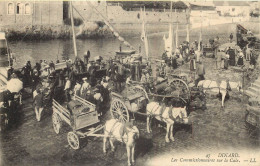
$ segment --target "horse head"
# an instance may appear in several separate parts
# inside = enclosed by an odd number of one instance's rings
[[[189,123],[189,119],[187,115],[187,113],[186,106],[182,107],[184,108],[180,108],[180,115],[179,115],[182,120],[184,124],[188,124]]]
[[[130,143],[131,144],[136,142],[136,139],[138,139],[140,135],[138,128],[135,126],[131,126],[133,127],[126,127],[127,142],[129,144]]]

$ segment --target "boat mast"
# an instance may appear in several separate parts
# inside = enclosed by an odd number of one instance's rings
[[[176,11],[176,7],[175,10],[175,14],[177,18],[176,20],[177,22],[176,33],[176,37],[175,41],[176,39],[175,44],[176,44],[175,47],[175,52],[176,54],[176,50],[178,47],[178,13]]]
[[[149,51],[148,40],[146,32],[145,17],[145,7],[144,5],[144,9],[143,12],[141,7],[142,19],[142,30],[141,39],[144,43],[145,48],[145,52],[147,61],[149,60]]]
[[[191,17],[187,15],[189,14],[191,14],[189,13],[187,14],[186,13],[186,18],[187,22],[186,29],[187,32],[186,41],[189,42],[189,37],[190,39],[189,35],[190,37],[189,30],[190,18]],[[190,12],[190,9],[188,9],[188,13],[189,11]]]
[[[76,41],[75,34],[74,25],[73,10],[72,5],[72,1],[70,1],[70,12],[71,22],[72,28],[73,38],[74,52],[75,57],[77,57],[77,50]]]
[[[173,42],[174,38],[173,25],[174,25],[173,22],[172,9],[173,4],[172,0],[171,1],[170,11],[171,15],[171,25],[172,23],[171,30],[172,33],[171,36],[172,34],[171,39],[172,39],[171,42],[171,53],[170,54],[172,55]],[[169,35],[169,37],[170,37],[170,36]]]
[[[198,50],[199,52],[201,48],[200,47],[200,43],[202,39],[202,5],[201,7],[200,16],[201,18],[200,23],[201,21],[200,32],[199,40],[198,45]]]

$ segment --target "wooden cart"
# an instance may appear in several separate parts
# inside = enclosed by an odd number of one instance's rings
[[[207,57],[214,58],[214,48],[210,45],[204,45],[202,49],[203,50],[202,53],[203,51],[203,56]]]
[[[99,123],[98,114],[95,105],[77,96],[74,96],[72,101],[76,104],[70,105],[71,108],[68,108],[68,105],[63,105],[54,100],[52,104],[53,112],[52,118],[53,126],[55,133],[59,134],[62,126],[64,122],[69,125],[72,129],[72,131],[67,134],[67,138],[68,142],[72,149],[76,149],[75,150],[80,148],[80,138],[84,138],[88,136],[94,136],[97,131],[101,130],[104,127],[100,125],[95,128],[87,129],[86,131],[86,128]]]
[[[125,122],[130,120],[129,117],[129,112],[139,113],[138,112],[138,111],[147,109],[145,108],[149,100],[148,95],[143,87],[136,85],[137,86],[133,86],[127,87],[124,93],[118,94],[120,93],[111,92],[112,102],[111,101],[110,111],[113,118],[118,119],[122,122]]]

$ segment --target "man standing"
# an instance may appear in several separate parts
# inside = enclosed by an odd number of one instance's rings
[[[71,67],[71,69],[69,73],[68,77],[71,83],[71,87],[75,87],[74,86],[76,82],[76,75],[75,71],[73,67]]]
[[[88,49],[88,51],[84,53],[84,64],[87,65],[89,61],[90,55],[90,51]]]
[[[230,37],[230,43],[232,43],[233,39],[233,34],[231,32],[229,39]]]
[[[244,57],[244,55],[241,49],[238,54],[238,58],[237,65],[240,66],[244,65],[243,59]]]
[[[39,122],[41,118],[41,112],[42,114],[44,104],[43,103],[43,95],[42,93],[38,88],[37,93],[35,93],[35,96],[33,101],[35,109],[36,117],[37,121]]]
[[[216,65],[217,69],[221,69],[222,65],[221,67],[222,61],[222,57],[225,57],[225,52],[224,54],[223,50],[218,50],[217,59],[216,58],[217,63],[217,67]]]
[[[80,96],[81,85],[79,81],[77,81],[75,86],[74,89],[74,95]]]
[[[246,47],[246,61],[250,61],[251,53],[251,48],[248,47],[248,44]]]
[[[64,90],[65,92],[66,102],[69,102],[70,100],[70,96],[71,82],[68,77],[66,77],[66,81]]]
[[[254,69],[256,64],[256,58],[254,52],[253,54],[253,50],[251,50],[251,54],[250,63],[251,67]]]
[[[91,87],[87,80],[86,76],[85,78],[81,79],[84,81],[81,88],[80,94],[82,98],[85,98],[86,97],[86,93],[89,88]]]

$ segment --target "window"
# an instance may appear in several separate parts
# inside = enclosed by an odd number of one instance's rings
[[[8,10],[8,14],[14,14],[14,4],[13,3],[9,3],[7,8],[8,8],[7,12]]]
[[[31,8],[29,3],[25,4],[25,14],[31,14]]]
[[[235,10],[235,8],[232,8],[233,13]]]
[[[19,14],[23,14],[23,7],[21,3],[18,3],[16,7],[16,13]]]

